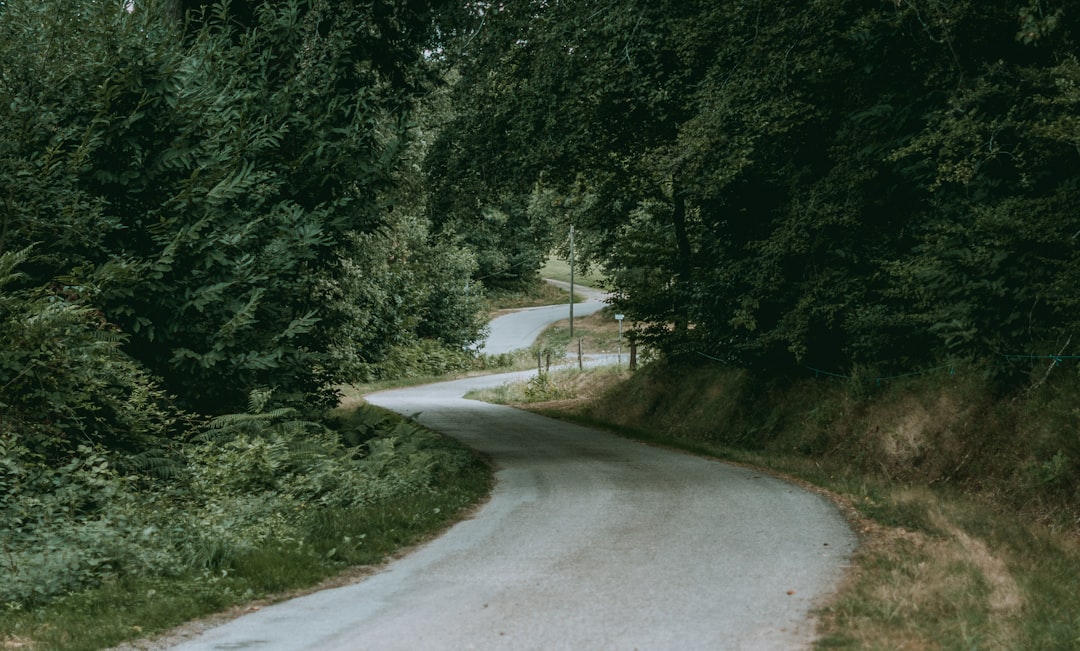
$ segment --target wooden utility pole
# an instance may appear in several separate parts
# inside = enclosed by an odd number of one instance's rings
[[[570,247],[569,263],[570,271],[570,286],[569,309],[569,333],[571,340],[574,338],[574,290],[575,286],[574,279],[574,226],[571,224],[570,229],[569,243]]]

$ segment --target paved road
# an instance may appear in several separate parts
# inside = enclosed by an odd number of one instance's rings
[[[474,517],[375,576],[355,585],[326,591],[267,608],[210,631],[193,642],[176,647],[185,651],[227,649],[353,651],[357,650],[478,649],[796,649],[805,647],[814,636],[809,613],[838,583],[855,540],[835,508],[824,499],[753,471],[656,448],[516,410],[459,398],[467,389],[504,380],[490,376],[372,395],[370,401],[404,413],[420,412],[420,421],[490,455],[499,468],[493,498]]]
[[[483,345],[482,352],[490,354],[499,354],[530,346],[541,333],[545,329],[552,323],[569,318],[569,304],[526,308],[501,316],[490,322],[490,333]],[[574,305],[574,318],[591,315],[606,306],[605,300],[606,296],[602,291],[577,285],[574,292],[582,296],[587,300]],[[548,282],[564,289],[569,289],[569,283],[549,280]]]
[[[734,649],[797,649],[806,647],[814,635],[810,612],[838,584],[856,541],[838,511],[825,499],[756,472],[645,445],[508,408],[462,399],[466,390],[514,379],[496,375],[376,394],[368,400],[405,414],[417,414],[421,423],[454,436],[488,455],[497,466],[497,482],[492,498],[474,517],[362,583],[318,593],[269,607],[207,632],[176,650],[250,649],[270,651],[451,650]]]

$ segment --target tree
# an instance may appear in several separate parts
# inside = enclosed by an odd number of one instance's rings
[[[592,231],[595,253],[613,274],[622,312],[646,325],[646,337],[671,352],[697,351],[735,363],[786,372],[803,365],[841,370],[862,364],[895,371],[918,368],[950,354],[988,357],[1007,350],[1061,349],[1072,329],[1073,235],[1080,227],[1064,206],[1074,199],[1074,18],[1063,3],[891,2],[871,7],[846,0],[829,0],[798,8],[776,3],[506,3],[490,15],[460,63],[463,107],[453,138],[455,179],[478,179],[459,194],[474,201],[522,195],[540,183],[568,196],[570,184],[586,183],[596,202],[578,225]]]
[[[3,96],[0,171],[4,179],[3,246],[18,248],[40,241],[35,260],[27,263],[28,285],[59,281],[131,336],[124,347],[192,408],[215,413],[239,408],[252,387],[278,387],[277,397],[294,403],[329,404],[334,386],[358,370],[340,362],[372,363],[397,341],[396,322],[416,323],[402,283],[377,284],[401,264],[403,243],[422,241],[406,231],[423,225],[391,216],[388,198],[408,135],[407,112],[430,75],[419,51],[428,39],[435,2],[338,3],[293,1],[208,5],[187,28],[167,16],[168,7],[147,3],[130,12],[109,3],[10,2],[0,21]]]

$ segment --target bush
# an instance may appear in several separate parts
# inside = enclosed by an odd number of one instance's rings
[[[161,525],[152,497],[134,490],[132,479],[124,477],[109,463],[105,451],[81,445],[71,460],[57,468],[44,464],[14,435],[0,438],[0,539],[3,543],[3,555],[0,564],[0,603],[16,607],[41,604],[68,592],[94,585],[121,574],[170,574],[181,570],[176,558],[158,536]]]
[[[263,411],[269,392],[253,402],[253,412],[219,417],[183,447],[182,468],[171,481],[142,482],[117,470],[105,449],[80,446],[66,463],[54,467],[43,463],[18,435],[0,438],[0,603],[15,608],[37,606],[64,594],[128,575],[143,577],[195,574],[210,577],[230,572],[244,559],[273,548],[293,554],[317,553],[305,546],[310,526],[327,514],[384,507],[437,490],[441,477],[458,473],[475,463],[465,450],[444,445],[437,435],[413,425],[366,412],[349,419],[357,431],[345,436],[318,423],[300,420],[292,409]],[[345,445],[344,438],[364,439],[358,446]]]
[[[80,445],[87,443],[135,455],[159,448],[181,417],[149,375],[119,348],[125,338],[96,311],[77,303],[67,294],[40,288],[11,292],[6,288],[19,277],[13,269],[28,258],[28,251],[0,253],[0,434],[19,437],[32,453],[47,461],[63,461]]]
[[[364,365],[359,379],[365,382],[439,376],[467,371],[474,367],[475,363],[473,356],[467,350],[452,347],[435,340],[423,339],[401,344],[391,349],[386,356],[376,363]]]

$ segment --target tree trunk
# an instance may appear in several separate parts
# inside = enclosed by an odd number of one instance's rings
[[[673,177],[672,182],[673,212],[672,217],[677,249],[676,266],[677,281],[673,297],[674,324],[676,333],[686,334],[689,322],[687,311],[688,303],[687,297],[690,289],[692,265],[691,261],[692,251],[686,224],[686,202],[685,197],[679,190]]]

